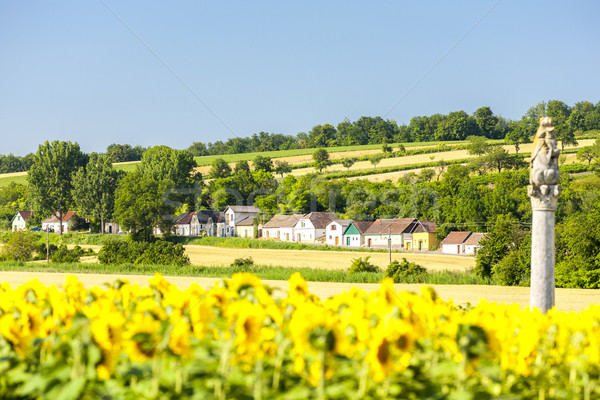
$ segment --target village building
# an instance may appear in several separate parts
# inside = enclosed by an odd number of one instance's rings
[[[449,233],[446,237],[441,243],[442,248],[442,252],[450,254],[465,254],[465,243],[471,234],[471,231],[454,231]]]
[[[255,233],[254,218],[252,217],[248,217],[238,222],[237,223],[235,229],[235,236],[246,238],[254,238]]]
[[[233,230],[226,222],[226,217],[224,212],[218,212],[212,216],[208,219],[207,230],[207,236],[228,237],[233,236]]]
[[[480,241],[487,235],[484,233],[476,233],[474,232],[468,237],[464,243],[464,248],[465,254],[473,255],[476,254],[480,246]]]
[[[410,233],[405,233],[403,245],[406,250],[416,250],[423,251],[432,250],[438,247],[439,243],[436,237],[436,226],[434,222],[430,221],[424,221],[418,220],[415,229]]]
[[[17,211],[13,217],[11,222],[12,226],[12,231],[25,230],[27,227],[27,221],[29,221],[33,215],[33,211]]]
[[[326,227],[325,231],[326,241],[326,245],[339,246],[344,244],[343,240],[344,230],[348,227],[352,220],[334,220],[329,223]]]
[[[174,225],[175,235],[180,236],[191,236],[191,222],[193,217],[195,213],[193,212],[186,212],[188,213],[183,213],[176,217],[174,221]]]
[[[404,248],[405,238],[408,239],[410,234],[418,227],[418,220],[414,218],[406,218],[404,219],[378,219],[364,232],[364,239],[365,247],[376,248],[387,248],[390,244],[392,248],[399,249]]]
[[[373,224],[373,221],[356,221],[352,220],[345,229],[343,233],[343,241],[345,246],[352,247],[362,247],[364,244],[364,234],[367,229]]]
[[[294,227],[294,234],[297,242],[315,242],[324,239],[326,232],[326,226],[332,221],[337,219],[334,213],[320,212],[313,212],[304,215],[299,220]]]
[[[219,216],[219,212],[211,210],[200,210],[192,214],[193,215],[190,222],[190,236],[200,236],[209,235],[209,221],[212,217],[212,219],[217,220]],[[216,232],[216,226],[215,229]]]
[[[119,223],[115,222],[105,222],[104,225],[104,233],[107,234],[119,234],[123,233],[123,232]]]
[[[275,239],[288,242],[293,242],[295,239],[294,232],[294,228],[297,223],[304,215],[299,214],[294,214],[290,215],[275,215],[266,223],[262,226],[261,233],[261,237],[264,239]]]
[[[76,211],[69,211],[62,215],[62,233],[68,233],[77,222],[78,217]],[[58,232],[60,231],[61,223],[57,215],[53,215],[53,216],[42,221],[42,231]]]
[[[224,210],[225,218],[225,222],[228,228],[226,236],[234,236],[236,232],[236,226],[239,222],[248,218],[253,218],[261,211],[260,208],[253,206],[229,206]]]

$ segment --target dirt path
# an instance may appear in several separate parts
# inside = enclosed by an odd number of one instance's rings
[[[457,304],[465,304],[469,302],[474,305],[478,303],[485,298],[488,302],[509,303],[516,303],[523,307],[527,307],[529,303],[529,288],[523,287],[512,287],[465,285],[437,285],[397,284],[393,287],[399,291],[405,291],[420,292],[421,286],[430,286],[434,288],[439,296],[445,300],[452,299]],[[102,286],[117,279],[126,279],[141,286],[147,285],[151,276],[135,275],[95,274],[77,274],[34,272],[0,272],[0,282],[7,282],[14,287],[30,280],[37,279],[44,284],[61,287],[67,275],[76,275],[85,287]],[[557,309],[563,311],[580,311],[600,301],[598,290],[586,289],[556,289],[556,299]],[[370,292],[379,288],[379,284],[356,284],[340,283],[308,282],[310,291],[323,299],[349,290],[352,286]],[[166,279],[184,290],[194,282],[207,290],[221,279],[215,278],[183,277],[174,277],[170,276]],[[265,284],[275,289],[274,296],[284,296],[288,288],[287,281],[276,281],[264,280]]]

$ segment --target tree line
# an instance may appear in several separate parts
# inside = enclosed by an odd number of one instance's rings
[[[513,121],[493,113],[490,107],[480,107],[472,115],[462,111],[413,117],[408,124],[399,124],[393,120],[386,120],[378,116],[374,117],[364,116],[353,122],[346,119],[336,125],[325,123],[316,125],[309,131],[291,135],[263,132],[256,133],[249,137],[239,137],[209,143],[195,142],[185,150],[193,156],[219,155],[310,148],[392,143],[463,140],[470,136],[481,136],[492,139],[504,139],[517,147],[535,134],[540,116],[552,116],[556,129],[557,139],[566,144],[571,144],[577,132],[600,130],[600,102],[594,104],[588,101],[580,101],[571,106],[559,100],[551,100],[547,102],[541,102],[527,110],[520,120]],[[103,154],[109,156],[112,162],[140,161],[147,148],[125,144],[110,144]],[[0,156],[0,173],[27,171],[31,165],[32,154],[21,157],[10,154],[5,156]]]

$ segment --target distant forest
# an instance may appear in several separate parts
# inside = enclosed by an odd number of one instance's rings
[[[395,120],[386,120],[380,117],[363,117],[353,122],[346,119],[335,126],[329,123],[314,126],[310,131],[291,135],[263,132],[255,133],[251,137],[231,138],[226,141],[218,141],[211,143],[195,142],[186,149],[194,156],[218,155],[309,148],[406,142],[450,141],[463,140],[470,136],[481,136],[491,139],[505,139],[509,142],[519,142],[534,135],[540,116],[550,116],[553,120],[558,139],[568,144],[577,133],[600,129],[600,102],[594,104],[588,101],[577,102],[572,107],[559,100],[551,100],[532,107],[517,121],[509,120],[494,114],[490,107],[480,107],[471,116],[464,111],[452,112],[446,115],[440,114],[413,117],[408,125],[399,125]],[[104,153],[110,156],[113,162],[139,161],[146,148],[127,144],[111,144]],[[0,156],[0,173],[27,171],[32,164],[32,153],[22,157],[11,154]]]

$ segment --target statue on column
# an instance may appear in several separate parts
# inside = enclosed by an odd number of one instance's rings
[[[542,117],[533,144],[533,149],[531,161],[530,182],[528,189],[528,193],[530,197],[539,199],[541,203],[540,206],[556,208],[556,197],[560,194],[558,160],[560,152],[557,147],[557,142],[554,129],[551,118],[547,117]]]

